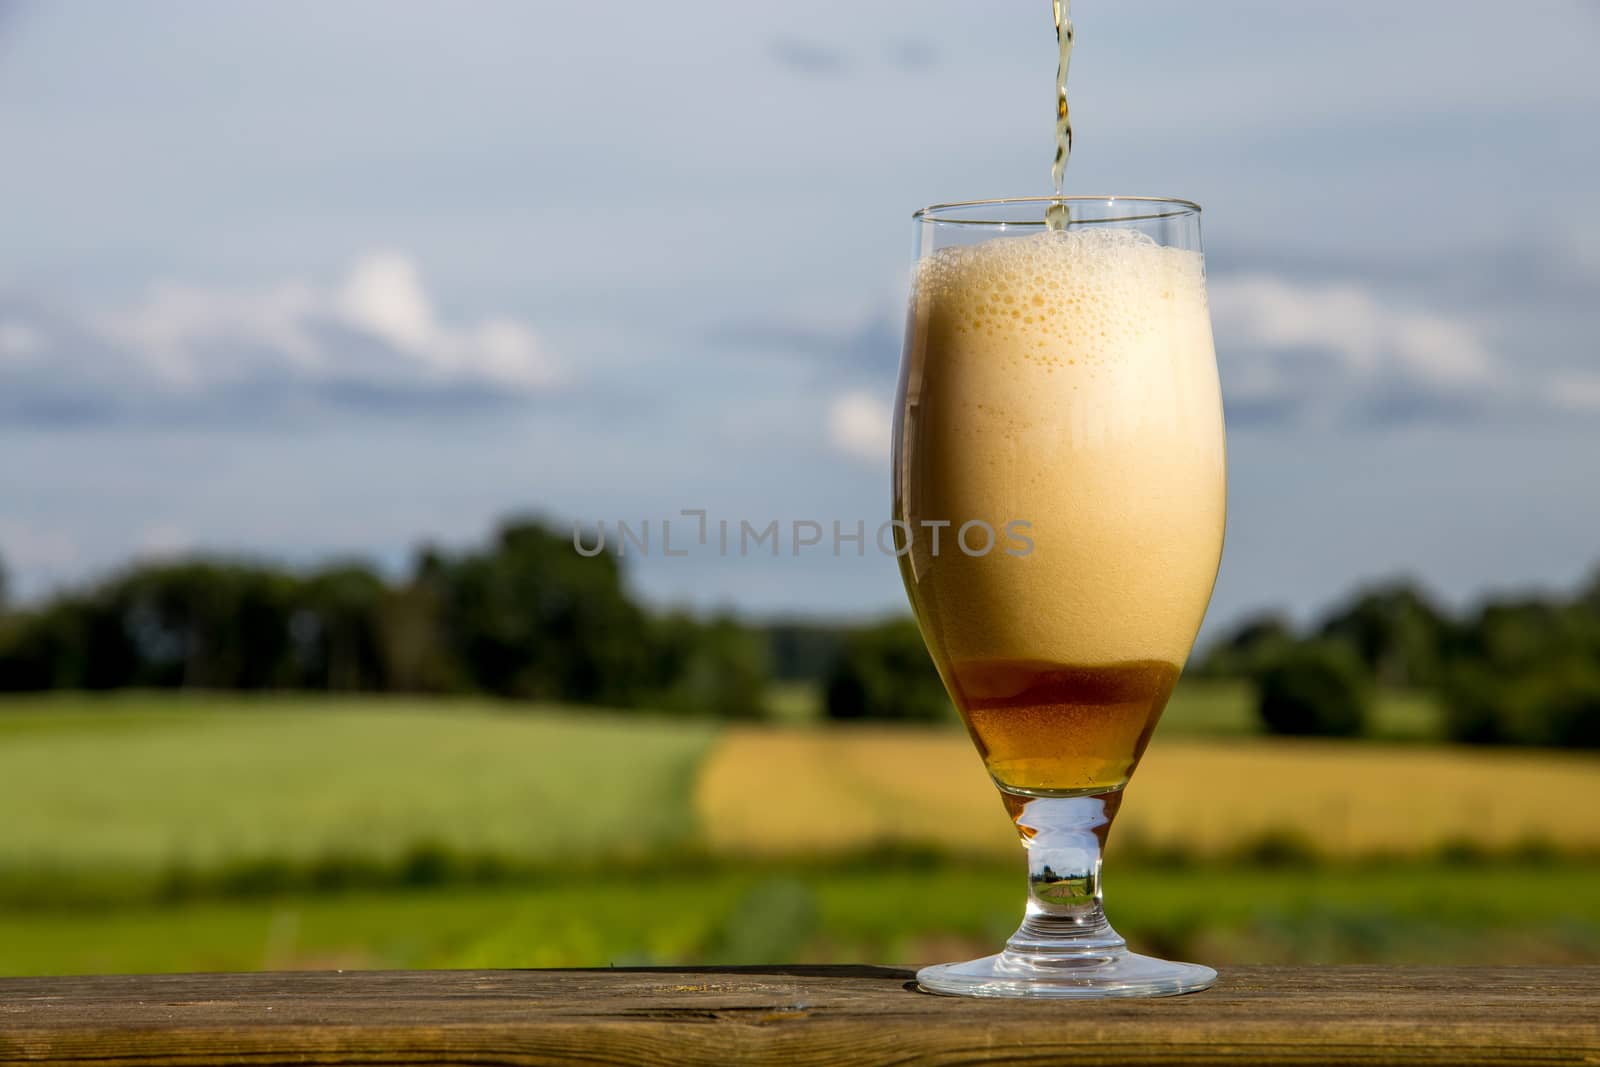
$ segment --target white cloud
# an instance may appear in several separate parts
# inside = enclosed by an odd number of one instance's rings
[[[139,535],[136,552],[140,558],[154,560],[179,557],[194,548],[195,540],[186,530],[169,523],[160,523],[146,527]]]
[[[29,308],[0,320],[0,413],[87,412],[205,408],[225,396],[248,403],[318,400],[351,403],[354,396],[402,397],[419,404],[439,396],[474,395],[524,397],[559,384],[563,374],[528,323],[508,315],[452,324],[438,317],[415,260],[400,251],[375,251],[359,258],[339,282],[324,287],[298,279],[256,288],[233,289],[176,283],[155,284],[137,303],[115,310],[48,314]]]
[[[59,530],[49,530],[33,524],[0,518],[0,562],[15,568],[48,570],[70,566],[78,562],[81,554],[77,543],[71,536]]]
[[[312,288],[302,283],[288,283],[260,290],[232,291],[163,282],[151,287],[143,301],[129,308],[90,317],[89,326],[107,346],[122,353],[135,374],[148,374],[151,385],[175,389],[199,389],[223,379],[255,371],[314,373],[323,363],[323,353],[312,333],[324,303]]]
[[[1525,368],[1513,375],[1486,338],[1484,329],[1472,320],[1405,303],[1359,281],[1301,282],[1277,276],[1249,274],[1212,279],[1209,287],[1219,355],[1231,399],[1296,412],[1298,418],[1397,417],[1437,412],[1548,406],[1548,398]]]
[[[399,350],[410,354],[443,375],[479,378],[503,386],[534,390],[554,384],[559,379],[555,366],[542,350],[535,333],[525,324],[512,318],[494,318],[460,329],[447,328],[437,318],[415,262],[402,253],[386,250],[368,254],[354,266],[337,297],[336,307],[348,325],[386,339]]]
[[[355,265],[337,296],[337,306],[348,321],[388,340],[397,347],[412,351],[427,351],[438,333],[432,306],[415,263],[403,253],[385,250],[368,254]]]
[[[889,460],[892,419],[890,408],[876,394],[863,390],[852,390],[837,396],[830,406],[828,420],[829,443],[840,453],[871,463],[887,465]]]
[[[38,332],[22,321],[0,321],[0,360],[11,360],[22,361],[36,354],[42,348],[42,340]]]
[[[1546,386],[1546,395],[1551,406],[1575,412],[1589,414],[1600,414],[1600,374],[1588,373],[1569,373],[1555,376]]]
[[[1317,348],[1335,352],[1353,374],[1372,377],[1397,370],[1438,386],[1473,387],[1493,384],[1499,374],[1496,360],[1471,324],[1436,313],[1392,305],[1369,288],[1354,282],[1300,284],[1274,276],[1248,275],[1212,281],[1211,304],[1219,332],[1263,348]]]

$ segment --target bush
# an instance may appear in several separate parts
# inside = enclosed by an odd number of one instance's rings
[[[1371,676],[1390,686],[1432,685],[1438,681],[1441,653],[1451,639],[1451,623],[1425,592],[1404,581],[1367,588],[1330,614],[1320,627],[1320,637],[1345,642],[1358,654]]]
[[[1441,692],[1445,723],[1445,734],[1452,741],[1474,744],[1498,744],[1511,742],[1510,720],[1515,716],[1507,716],[1508,705],[1507,688],[1495,674],[1479,664],[1468,662],[1453,669],[1446,677]]]
[[[648,617],[623,586],[620,558],[608,551],[587,559],[575,553],[571,539],[537,520],[515,520],[502,525],[488,550],[426,559],[417,578],[437,587],[440,607],[439,629],[472,688],[503,697],[636,707],[653,695],[658,683]]]
[[[951,716],[947,693],[926,649],[917,626],[910,620],[898,620],[854,631],[845,640],[826,682],[826,705],[828,717],[838,720],[873,719],[905,721],[936,721]]]
[[[1265,613],[1248,618],[1211,646],[1205,656],[1191,666],[1189,673],[1196,677],[1236,678],[1253,676],[1267,663],[1295,642],[1293,627],[1287,618],[1276,613]]]
[[[1371,700],[1370,681],[1359,658],[1342,643],[1321,642],[1293,646],[1273,658],[1257,674],[1258,713],[1268,732],[1283,735],[1341,737],[1358,737],[1365,729]]]
[[[768,664],[768,646],[760,633],[747,627],[731,616],[721,616],[705,622],[681,613],[667,616],[655,623],[659,675],[671,679],[654,701],[667,710],[732,719],[755,719],[764,715]]]
[[[1451,674],[1444,691],[1447,734],[1454,741],[1479,744],[1513,744],[1563,747],[1600,748],[1600,667],[1584,659],[1564,658],[1515,674],[1498,674],[1480,666],[1464,665]]]
[[[1542,706],[1546,721],[1546,730],[1550,743],[1563,747],[1600,748],[1600,673],[1592,669],[1575,677],[1554,679],[1545,696]]]
[[[1573,606],[1538,598],[1490,601],[1464,628],[1456,658],[1458,662],[1476,662],[1504,677],[1546,672],[1556,662],[1591,659],[1600,654],[1600,629],[1581,601]]]

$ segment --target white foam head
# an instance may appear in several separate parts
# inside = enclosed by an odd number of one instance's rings
[[[1156,658],[1182,664],[1199,627],[1220,556],[1225,499],[1221,411],[1201,257],[1127,229],[1092,225],[941,249],[924,259],[918,270],[908,342],[908,413],[902,429],[906,518],[1032,522],[1035,547],[1029,558],[926,556],[927,544],[913,542],[912,577],[952,659],[1033,658],[1086,666]]]

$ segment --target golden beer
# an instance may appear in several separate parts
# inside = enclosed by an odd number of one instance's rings
[[[920,262],[909,314],[895,455],[896,513],[912,534],[901,572],[930,650],[993,778],[1006,791],[1034,795],[1099,794],[1123,787],[1148,742],[1196,636],[1217,573],[1225,518],[1225,451],[1221,403],[1200,255],[1124,228],[1047,231],[937,249]],[[1000,528],[1021,521],[1033,547],[1027,554],[963,552],[951,534],[972,519]],[[929,529],[949,522],[935,553]]]

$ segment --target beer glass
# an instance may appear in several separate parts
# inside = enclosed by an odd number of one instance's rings
[[[916,212],[916,264],[900,375],[893,450],[894,507],[902,576],[924,640],[1020,835],[1030,866],[1023,924],[996,956],[923,968],[917,979],[930,992],[983,996],[1060,997],[1159,996],[1205,989],[1216,979],[1213,969],[1133,954],[1108,923],[1101,902],[1101,852],[1122,797],[1195,640],[1217,573],[1225,521],[1225,446],[1222,409],[1205,288],[1197,205],[1179,200],[1128,197],[1045,197],[944,204]]]

